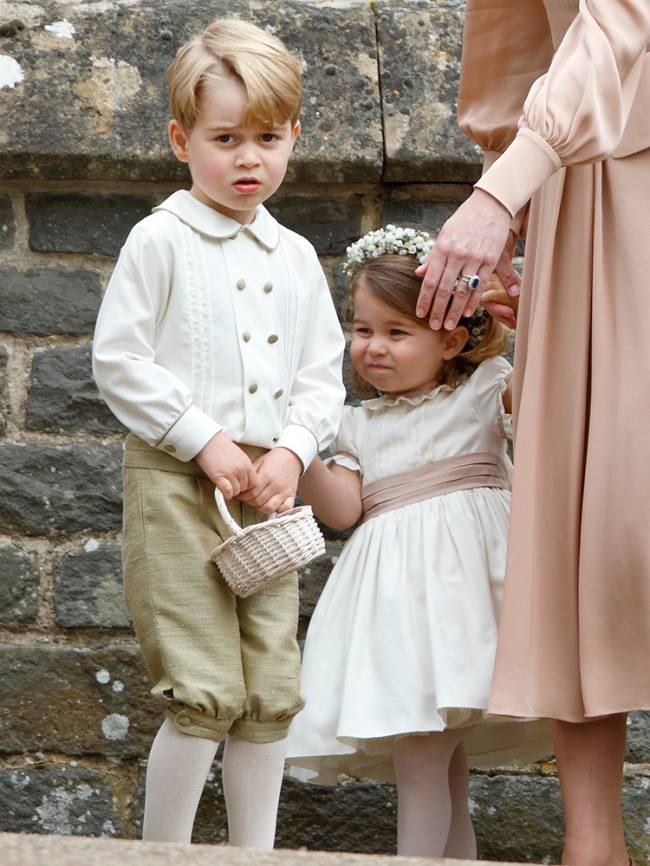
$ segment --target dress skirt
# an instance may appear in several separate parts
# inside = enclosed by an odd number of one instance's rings
[[[574,722],[623,711],[650,708],[650,231],[650,149],[622,158],[561,169],[532,200],[520,305],[514,377],[515,465],[506,585],[490,711],[500,715],[546,717]]]

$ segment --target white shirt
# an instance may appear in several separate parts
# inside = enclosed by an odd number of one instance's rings
[[[101,394],[118,419],[148,444],[163,449],[183,461],[191,460],[216,433],[223,431],[235,442],[269,448],[279,445],[293,450],[306,468],[318,451],[328,446],[336,432],[345,395],[341,374],[344,340],[322,268],[310,242],[282,226],[260,205],[252,224],[242,225],[197,200],[188,191],[177,191],[133,228],[122,250],[110,280],[98,316],[93,345],[93,372]]]

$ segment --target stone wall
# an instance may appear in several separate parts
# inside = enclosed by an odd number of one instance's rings
[[[307,235],[318,248],[338,303],[345,291],[339,262],[346,245],[364,231],[390,221],[436,229],[468,193],[479,170],[477,149],[456,130],[454,116],[463,11],[462,0],[395,2],[236,2],[197,0],[101,0],[84,2],[0,3],[0,683],[0,830],[136,836],[142,817],[144,757],[161,717],[152,700],[121,596],[119,549],[121,428],[99,398],[90,375],[90,339],[100,299],[116,255],[130,227],[188,177],[166,150],[164,70],[181,41],[217,14],[238,14],[270,27],[302,54],[305,62],[304,130],[285,186],[269,206],[283,222]],[[561,824],[557,778],[552,764],[472,776],[472,804],[483,858],[548,862],[557,855]],[[352,779],[332,790],[287,781],[283,794],[278,839],[280,846],[375,852],[394,851],[395,791],[389,786]],[[639,863],[650,863],[650,720],[641,713],[631,719],[625,797],[630,842]],[[195,839],[218,843],[227,836],[218,760],[200,808]],[[327,556],[302,574],[302,635],[342,539],[329,534]]]

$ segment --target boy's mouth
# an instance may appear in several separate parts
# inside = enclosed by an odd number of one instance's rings
[[[257,178],[251,177],[246,178],[241,178],[233,184],[234,188],[240,193],[249,194],[257,192],[261,188],[261,183]]]

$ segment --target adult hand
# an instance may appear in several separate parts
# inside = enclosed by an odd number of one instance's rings
[[[221,432],[213,436],[195,457],[196,461],[210,479],[223,494],[225,499],[229,500],[256,483],[256,472],[252,462],[242,449],[237,446],[225,433]]]
[[[463,274],[477,274],[484,287],[499,261],[507,241],[511,218],[508,210],[494,198],[480,189],[475,189],[473,193],[444,224],[425,262],[416,270],[416,274],[424,277],[416,309],[417,316],[423,318],[429,315],[430,326],[436,331],[444,324],[446,329],[453,331],[462,315],[471,315],[478,305],[481,294],[480,285],[477,290],[472,291],[464,280],[455,286],[456,280]]]
[[[299,479],[303,469],[302,461],[289,449],[282,447],[277,447],[269,451],[257,459],[254,464],[257,475],[256,483],[240,494],[239,498],[251,506],[265,513],[281,513],[293,507]]]

